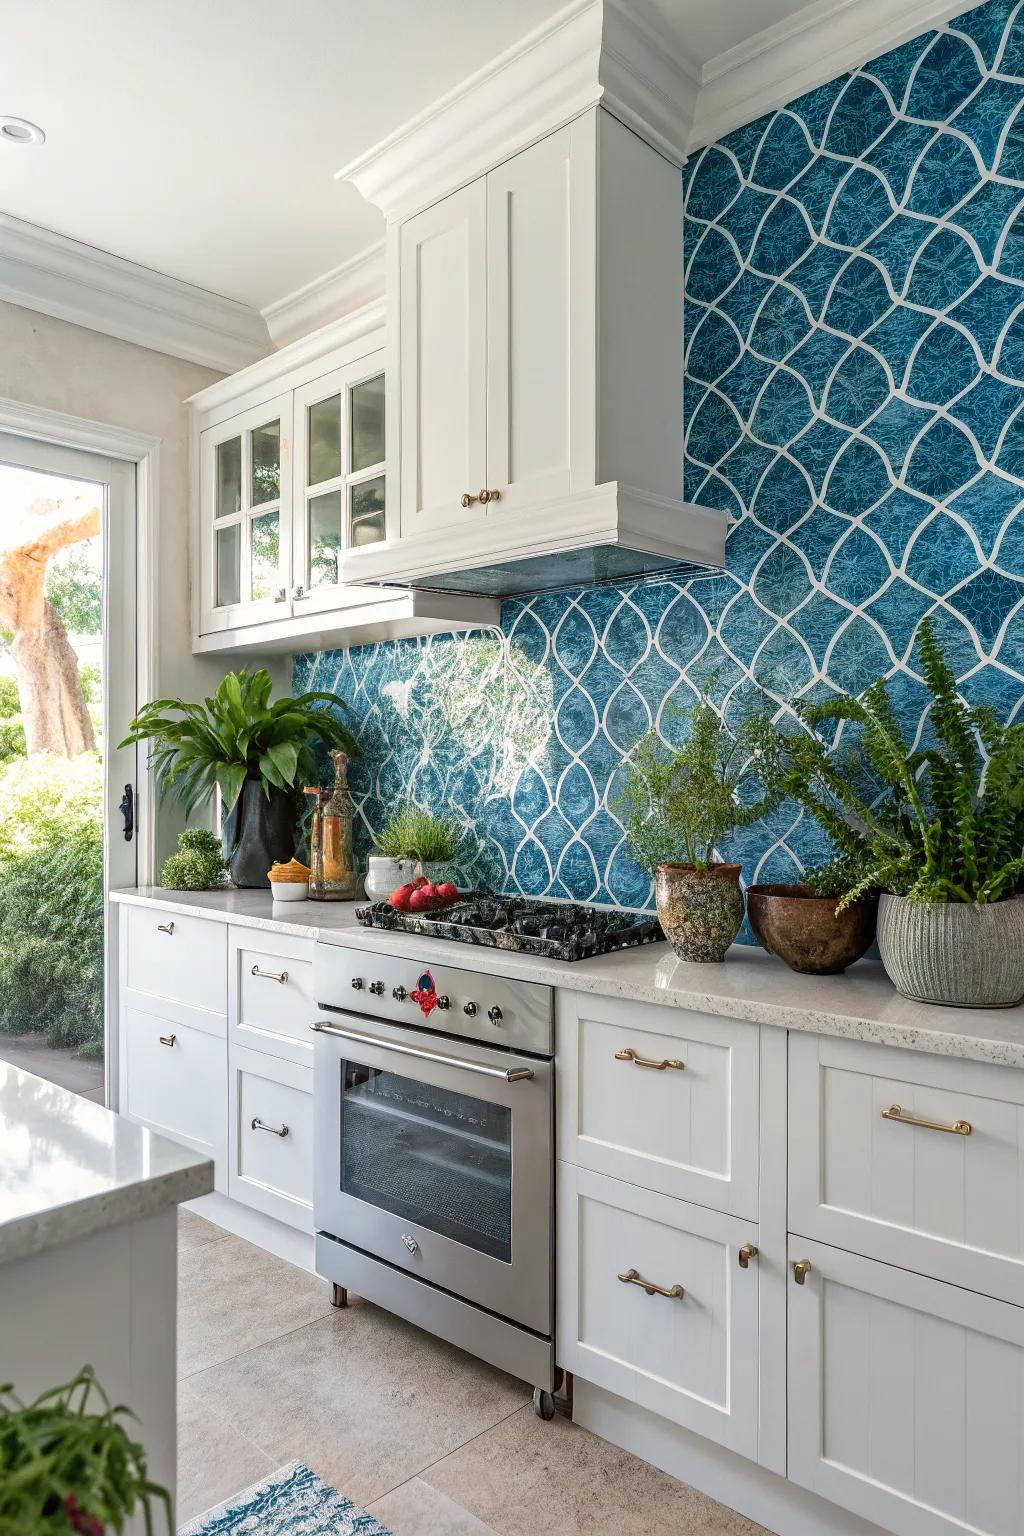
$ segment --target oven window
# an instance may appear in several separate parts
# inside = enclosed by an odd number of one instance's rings
[[[473,1096],[425,1084],[398,1074],[344,1061],[340,1146],[341,1191],[505,1262],[511,1262],[511,1110]]]

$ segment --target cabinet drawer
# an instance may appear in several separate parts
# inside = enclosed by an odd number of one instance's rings
[[[125,944],[124,983],[136,996],[132,1001],[145,1007],[148,1000],[184,1005],[220,1016],[222,1030],[226,1004],[226,927],[218,921],[125,904],[120,910],[126,919],[122,932]]]
[[[790,1228],[802,1234],[1024,1306],[1024,1074],[1012,1069],[822,1037],[790,1035]],[[970,1134],[958,1134],[949,1128],[957,1124],[970,1126]]]
[[[559,1115],[559,1155],[567,1161],[662,1193],[756,1220],[758,1209],[758,1100],[759,1036],[757,1026],[680,1009],[558,992]]]
[[[123,1112],[159,1132],[207,1154],[216,1161],[216,1186],[221,1189],[226,1181],[225,1153],[227,1138],[227,1076],[226,1043],[223,1036],[128,1006],[121,1006],[121,1107]]]
[[[282,1056],[306,1066],[312,1063],[312,1037],[310,1026],[316,1016],[312,977],[313,941],[232,927],[229,937],[230,984],[229,989],[229,1013],[233,1039],[241,1046]]]
[[[802,1287],[789,1280],[789,1478],[900,1536],[1020,1535],[1021,1447],[1024,1441],[1024,1310],[801,1238],[790,1238],[790,1259],[809,1259],[812,1267]]]
[[[231,1197],[304,1231],[312,1233],[313,1127],[312,1069],[259,1052],[232,1046],[230,1058],[231,1078],[231,1147],[229,1193]]]
[[[758,1385],[757,1323],[759,1278],[756,1258],[745,1269],[739,1268],[739,1247],[757,1241],[757,1228],[735,1218],[669,1198],[559,1162],[558,1363],[584,1379],[747,1456],[756,1457]],[[681,1285],[683,1296],[648,1295],[641,1285],[619,1278],[631,1271],[667,1289]]]

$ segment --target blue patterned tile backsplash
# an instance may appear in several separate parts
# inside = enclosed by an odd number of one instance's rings
[[[297,658],[294,686],[334,688],[354,707],[365,755],[352,772],[364,843],[403,796],[454,814],[474,833],[461,876],[513,891],[641,907],[652,904],[651,880],[629,860],[615,809],[626,753],[652,722],[672,741],[684,710],[713,676],[712,699],[729,717],[758,686],[784,711],[794,698],[854,690],[887,673],[907,730],[920,731],[925,701],[911,641],[919,619],[930,612],[967,696],[1019,718],[1024,708],[1024,13],[1016,0],[994,0],[700,151],[684,171],[686,306],[686,498],[731,513],[725,572],[708,578],[583,589],[504,604],[500,631],[388,644]],[[743,860],[746,879],[789,879],[827,852],[815,826],[789,805],[719,850]]]

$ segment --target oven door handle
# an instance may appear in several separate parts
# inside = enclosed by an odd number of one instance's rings
[[[416,1047],[402,1045],[368,1034],[348,1029],[320,1020],[310,1026],[313,1031],[336,1036],[359,1045],[370,1046],[405,1056],[428,1061],[497,1079],[510,1084],[533,1079],[535,1075],[531,1068],[504,1069],[465,1060],[443,1053]]]

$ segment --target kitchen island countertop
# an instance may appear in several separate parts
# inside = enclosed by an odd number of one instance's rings
[[[866,1041],[947,1056],[1024,1068],[1024,1005],[1008,1009],[958,1009],[916,1002],[898,995],[878,961],[861,960],[843,976],[801,976],[755,946],[733,945],[723,965],[680,962],[666,942],[647,945],[577,962],[550,961],[541,957],[362,927],[354,917],[355,902],[273,904],[268,891],[235,889],[194,893],[146,887],[110,893],[114,902],[139,905],[384,954],[400,954],[427,965],[440,962],[585,993],[649,1002],[796,1030]]]

